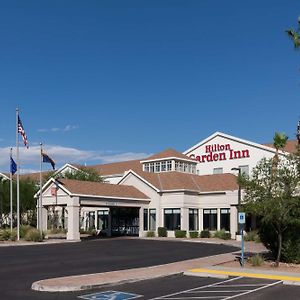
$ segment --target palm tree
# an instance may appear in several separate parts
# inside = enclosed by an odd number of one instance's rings
[[[284,133],[275,132],[275,134],[273,138],[273,144],[276,150],[276,152],[273,158],[273,173],[275,173],[276,172],[279,160],[279,150],[283,150],[285,148],[288,138]]]
[[[298,30],[291,29],[287,30],[286,31],[288,35],[292,40],[294,44],[295,49],[296,49],[300,48],[300,16],[298,19]]]

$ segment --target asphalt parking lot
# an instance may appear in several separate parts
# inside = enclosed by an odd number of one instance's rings
[[[37,299],[41,300],[46,299],[76,299],[79,293],[68,293],[62,294],[56,293],[36,292],[31,290],[31,284],[35,281],[48,278],[82,274],[86,274],[158,265],[178,261],[235,251],[236,247],[221,245],[171,241],[144,240],[136,238],[137,239],[112,239],[89,241],[77,243],[68,243],[48,245],[25,246],[13,247],[0,247],[0,299],[16,299],[29,300]]]
[[[283,285],[281,281],[277,281],[240,277],[233,277],[228,279],[204,278],[179,275],[175,275],[162,278],[112,286],[104,287],[100,289],[89,291],[84,291],[77,293],[77,300],[82,299],[117,300],[131,299],[150,300],[183,300],[206,299],[218,299],[222,300],[229,299],[243,299],[247,300],[254,299],[263,299],[268,300],[281,299],[298,300],[300,297],[300,286],[289,286]],[[75,294],[70,298],[64,299],[75,299]]]
[[[134,239],[110,239],[67,244],[9,247],[0,247],[0,299],[45,300],[51,299],[62,300],[96,299],[105,300],[129,300],[134,299],[159,300],[230,299],[264,299],[268,300],[281,299],[300,299],[300,286],[284,286],[281,281],[241,277],[231,277],[227,279],[206,278],[191,276],[186,276],[182,274],[135,282],[105,286],[92,290],[54,293],[34,291],[30,289],[32,282],[39,279],[78,274],[84,274],[134,268],[146,266],[150,266],[199,257],[204,257],[232,251],[237,249],[222,245],[169,241],[161,241]]]

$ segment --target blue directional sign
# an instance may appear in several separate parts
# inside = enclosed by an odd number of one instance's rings
[[[106,291],[104,292],[95,293],[81,296],[78,297],[78,298],[90,300],[125,300],[137,298],[142,297],[141,295],[134,294],[130,293],[115,291]]]
[[[239,212],[238,215],[238,223],[241,224],[245,224],[246,216],[245,217],[245,212]]]

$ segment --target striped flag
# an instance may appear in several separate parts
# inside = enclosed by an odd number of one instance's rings
[[[50,163],[53,169],[54,171],[55,169],[55,164],[54,160],[49,157],[46,153],[42,152],[41,153],[42,157],[42,161],[45,163]]]
[[[29,148],[27,137],[23,126],[19,116],[18,117],[18,133],[20,133],[22,137],[23,142],[26,147]]]

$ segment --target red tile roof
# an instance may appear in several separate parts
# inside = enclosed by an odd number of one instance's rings
[[[142,170],[142,165],[139,160],[129,160],[131,161],[117,162],[113,163],[88,166],[88,167],[93,169],[96,171],[101,175],[106,175],[104,176],[113,175],[122,175],[127,171],[131,169],[134,170]]]
[[[168,158],[175,158],[192,161],[196,163],[196,161],[181,153],[171,148],[170,148],[163,151],[153,155],[141,161],[149,161],[161,159]]]
[[[85,195],[94,196],[111,197],[120,198],[141,199],[145,199],[145,200],[149,199],[145,194],[141,192],[133,186],[122,185],[118,185],[105,183],[94,182],[74,180],[67,179],[63,179],[58,181],[70,192],[75,195]]]
[[[288,140],[284,149],[285,152],[294,153],[298,152],[297,151],[298,141],[296,140]],[[266,143],[268,144],[263,144],[263,145],[273,148],[275,148],[273,144],[274,143]]]
[[[177,190],[187,190],[201,192],[225,191],[228,190],[238,190],[237,178],[235,175],[227,173],[223,174],[203,175],[199,176],[199,175],[177,172],[147,173],[149,172],[139,172],[138,175],[155,187],[160,191]]]

